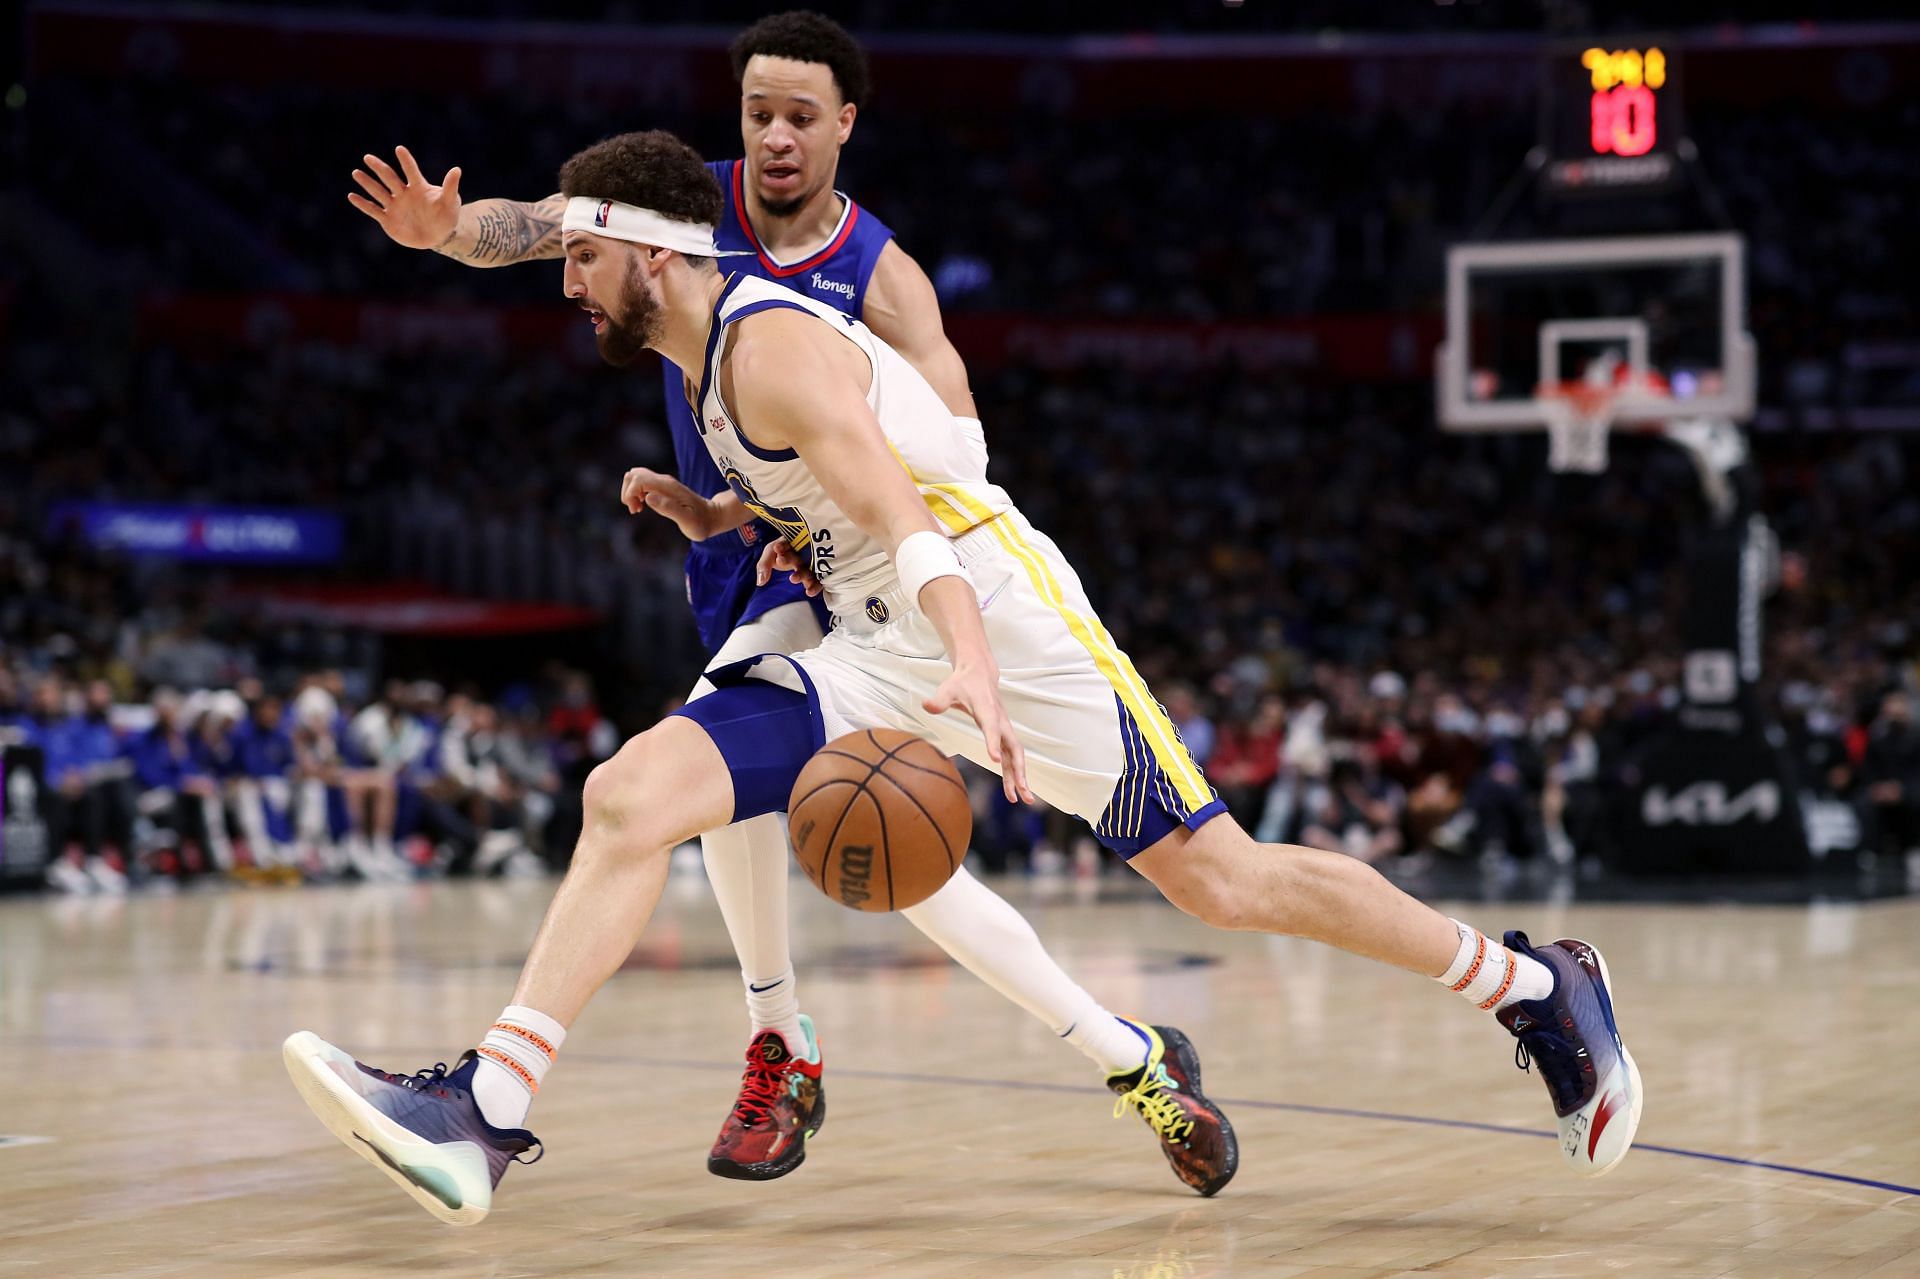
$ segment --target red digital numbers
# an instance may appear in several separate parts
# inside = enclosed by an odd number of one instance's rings
[[[1591,142],[1595,153],[1640,156],[1651,150],[1657,140],[1656,101],[1654,93],[1645,87],[1621,85],[1609,90],[1594,92],[1591,101]]]
[[[1660,49],[1611,51],[1591,47],[1582,54],[1582,66],[1588,70],[1593,90],[1590,108],[1591,144],[1595,153],[1632,157],[1646,154],[1657,144],[1657,92],[1666,82],[1666,57]]]

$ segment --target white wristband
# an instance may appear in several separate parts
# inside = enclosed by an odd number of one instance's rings
[[[908,536],[898,544],[892,558],[907,601],[917,608],[920,594],[926,585],[937,578],[952,576],[971,582],[970,576],[960,563],[949,539],[940,533],[924,530]]]

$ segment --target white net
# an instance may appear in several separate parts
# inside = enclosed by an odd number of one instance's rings
[[[1609,439],[1614,413],[1614,396],[1603,391],[1570,390],[1543,401],[1549,442],[1549,468],[1556,473],[1598,474],[1608,469]]]

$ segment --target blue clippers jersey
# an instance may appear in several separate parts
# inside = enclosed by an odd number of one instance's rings
[[[781,265],[767,255],[747,219],[744,161],[712,161],[707,166],[724,190],[724,210],[714,238],[721,251],[741,251],[744,255],[719,259],[722,272],[748,274],[778,282],[860,320],[868,281],[892,231],[847,197],[841,223],[824,248],[799,262]],[[687,565],[688,595],[702,640],[710,650],[716,650],[736,626],[779,605],[806,597],[780,573],[765,588],[754,589],[753,570],[765,531],[750,525],[745,531],[727,533],[690,547]],[[681,369],[663,360],[666,420],[672,434],[678,478],[701,495],[717,494],[728,487],[714,465],[687,402]]]

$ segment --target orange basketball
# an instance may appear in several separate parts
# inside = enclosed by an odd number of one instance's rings
[[[791,792],[788,810],[791,840],[798,861],[810,879],[831,898],[855,909],[884,912],[914,906],[940,889],[960,865],[971,838],[971,810],[966,787],[952,762],[925,740],[896,730],[878,729],[850,733],[827,744],[805,765]]]

